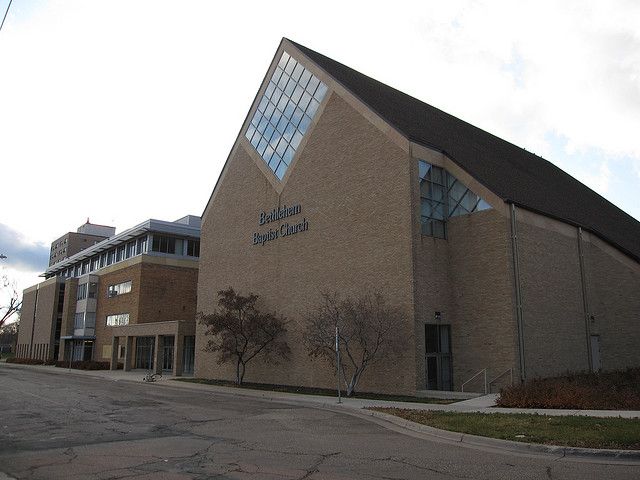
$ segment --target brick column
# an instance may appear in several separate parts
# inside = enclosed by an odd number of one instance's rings
[[[157,334],[155,337],[155,346],[153,364],[153,369],[154,373],[158,374],[162,374],[163,356],[163,352],[162,348],[163,342],[161,342],[162,336]]]
[[[60,345],[58,357],[57,361],[64,361],[64,355],[65,351],[68,347],[69,343],[70,343],[69,340],[64,339],[60,339]]]
[[[182,376],[183,370],[183,356],[184,336],[179,334],[176,332],[174,339],[174,354],[173,369],[172,374],[175,376]]]
[[[123,366],[124,371],[130,371],[131,369],[131,359],[133,343],[133,337],[126,336],[125,339],[125,347],[124,368]]]
[[[112,350],[111,355],[110,370],[117,370],[118,364],[118,359],[119,341],[119,337],[115,336],[112,339]]]

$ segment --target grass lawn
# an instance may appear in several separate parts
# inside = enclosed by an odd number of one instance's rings
[[[221,386],[280,392],[313,395],[320,395],[330,397],[337,397],[337,391],[333,390],[317,388],[299,387],[283,385],[278,385],[254,383],[243,383],[243,385],[238,385],[234,382],[223,380],[215,380],[196,378],[183,378],[172,379],[175,381],[180,381]],[[353,398],[381,400],[422,403],[429,404],[449,404],[454,403],[459,400],[427,398],[396,395],[388,395],[369,393],[356,393]]]
[[[575,416],[550,416],[530,414],[470,413],[422,411],[392,408],[370,408],[373,410],[397,416],[418,423],[445,430],[514,441],[543,444],[590,448],[613,449],[640,450],[640,419],[602,418]]]

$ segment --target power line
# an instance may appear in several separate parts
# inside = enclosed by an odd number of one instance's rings
[[[1,31],[8,13],[9,10],[12,2],[12,0],[9,0],[8,6],[7,7],[1,24],[0,25],[0,31]]]

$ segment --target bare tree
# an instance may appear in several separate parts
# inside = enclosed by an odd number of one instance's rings
[[[285,338],[287,332],[285,319],[273,313],[262,313],[256,307],[257,295],[242,296],[236,293],[233,288],[229,288],[218,292],[218,308],[214,313],[208,314],[199,313],[198,318],[201,324],[208,326],[205,335],[210,335],[214,337],[208,341],[206,351],[218,352],[218,363],[222,364],[232,360],[236,362],[236,383],[240,385],[243,381],[247,364],[259,354],[264,361],[271,363],[277,363],[280,358],[287,359],[291,353]]]
[[[19,324],[19,319],[18,321],[6,324],[0,327],[0,355],[6,351],[10,352],[15,351],[15,345],[17,340],[17,336]]]
[[[321,303],[308,315],[304,342],[309,356],[324,358],[335,370],[336,364],[335,335],[337,326],[339,332],[340,360],[339,370],[345,385],[347,397],[353,395],[362,376],[370,365],[395,353],[400,348],[400,338],[397,332],[397,326],[403,324],[403,314],[399,309],[388,306],[382,294],[378,292],[364,294],[357,298],[342,298],[336,293],[323,293]]]
[[[0,307],[0,328],[4,325],[6,321],[19,312],[22,304],[22,301],[19,296],[15,282],[10,281],[8,275],[3,274],[0,281],[0,291],[4,297],[6,291],[9,293],[7,303]]]

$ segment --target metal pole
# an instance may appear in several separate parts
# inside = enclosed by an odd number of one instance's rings
[[[335,344],[337,360],[337,387],[338,399],[338,403],[341,403],[341,395],[340,372],[340,362],[339,339],[339,330],[336,324],[335,333]]]

